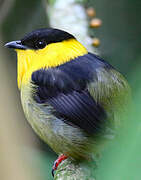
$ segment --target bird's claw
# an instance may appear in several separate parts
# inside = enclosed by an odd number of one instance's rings
[[[62,154],[63,155],[60,155],[54,163],[52,170],[52,176],[54,177],[55,170],[57,170],[57,168],[62,161],[68,158],[66,155]]]

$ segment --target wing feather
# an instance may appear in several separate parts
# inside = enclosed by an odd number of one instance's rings
[[[107,111],[112,109],[112,105],[109,106],[105,103],[110,104],[111,101],[114,105],[114,99],[117,102],[115,99],[115,91],[117,95],[120,100],[120,91],[124,92],[126,88],[126,81],[122,77],[113,67],[103,60],[96,56],[88,52],[88,54],[77,58],[69,62],[55,68],[47,69],[41,69],[37,71],[32,74],[32,82],[37,86],[33,86],[36,88],[36,94],[34,94],[34,98],[36,102],[44,105],[45,106],[49,105],[53,107],[53,114],[65,122],[73,126],[80,128],[89,134],[95,134],[103,131],[104,125],[107,119]],[[108,111],[111,113],[110,116],[113,117],[112,111]],[[110,73],[114,71],[116,73]]]

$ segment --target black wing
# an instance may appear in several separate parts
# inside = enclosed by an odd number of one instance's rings
[[[56,68],[47,69],[42,69],[33,73],[32,76],[32,82],[36,85],[36,93],[34,98],[38,103],[51,105],[55,110],[54,115],[62,119],[66,123],[76,126],[82,129],[89,134],[95,134],[101,132],[106,118],[106,114],[104,110],[101,105],[97,103],[87,90],[87,85],[90,81],[94,81],[94,77],[96,80],[96,74],[95,70],[97,67],[105,65],[104,63],[97,60],[94,63],[94,59],[89,57],[89,53],[86,57],[83,56],[71,61],[70,62]]]

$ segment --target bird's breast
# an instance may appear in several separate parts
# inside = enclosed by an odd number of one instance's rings
[[[45,142],[58,154],[65,153],[67,152],[69,156],[71,156],[75,158],[87,158],[88,154],[87,146],[88,147],[90,146],[90,142],[81,130],[75,127],[70,126],[70,125],[65,123],[62,119],[57,118],[56,116],[52,114],[53,108],[54,107],[52,107],[46,103],[46,105],[39,104],[34,101],[33,96],[33,89],[31,84],[27,85],[29,86],[23,87],[21,89],[21,100],[24,112],[27,119],[29,123],[40,138]],[[84,146],[84,151],[79,152],[80,148],[79,146]]]

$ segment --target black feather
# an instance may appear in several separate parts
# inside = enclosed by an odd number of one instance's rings
[[[95,134],[101,132],[103,128],[106,117],[106,113],[101,105],[95,102],[94,98],[90,95],[87,89],[87,83],[97,80],[97,76],[96,69],[101,67],[106,68],[112,68],[110,65],[96,56],[89,53],[89,54],[76,58],[76,59],[55,68],[45,69],[41,69],[37,71],[32,74],[32,83],[38,86],[36,88],[36,93],[34,96],[35,101],[38,103],[49,104],[55,109],[55,113],[53,110],[54,115],[61,119],[66,123],[74,125],[82,129],[89,134]]]
[[[44,48],[47,45],[51,43],[61,42],[61,41],[73,38],[74,40],[75,38],[75,37],[67,32],[66,32],[62,30],[50,28],[43,28],[45,29],[40,29],[33,31],[25,36],[21,41],[22,45],[24,45],[31,49],[35,49],[35,50]]]

